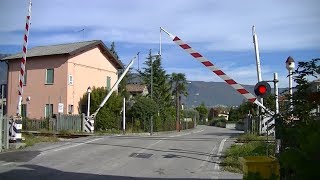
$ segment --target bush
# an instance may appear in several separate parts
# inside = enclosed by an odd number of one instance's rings
[[[224,153],[226,157],[223,161],[222,164],[223,165],[225,170],[231,171],[234,172],[241,172],[242,170],[241,165],[239,161],[239,157],[252,156],[263,156],[267,154],[266,150],[267,144],[266,142],[262,141],[260,142],[253,142],[245,143],[241,145],[233,145],[228,149]],[[272,144],[273,145],[269,145],[269,150],[268,154],[274,154],[274,145]]]
[[[220,118],[222,117],[211,120],[213,121],[208,122],[208,125],[211,126],[223,127],[224,129],[226,126],[227,120],[224,118]]]

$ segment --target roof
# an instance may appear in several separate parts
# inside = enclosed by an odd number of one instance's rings
[[[289,63],[294,62],[293,58],[290,56],[289,56],[286,61],[286,63]]]
[[[126,86],[126,90],[129,92],[142,92],[146,89],[146,85],[134,84],[127,84]]]
[[[63,44],[54,45],[42,46],[38,46],[27,50],[27,58],[34,57],[44,56],[57,55],[61,55],[65,54],[70,55],[76,55],[82,53],[82,52],[94,47],[97,46],[101,48],[103,54],[104,54],[110,59],[114,66],[118,68],[118,69],[122,69],[123,68],[123,64],[115,57],[101,40],[91,40],[93,41],[88,41],[78,42]],[[22,52],[1,59],[1,61],[8,60],[18,59],[22,58]]]

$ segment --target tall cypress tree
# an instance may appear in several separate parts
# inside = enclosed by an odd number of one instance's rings
[[[151,88],[151,65],[152,67],[152,75],[153,79],[152,88],[153,89],[152,93],[152,99],[158,104],[160,117],[161,116],[165,113],[166,109],[167,108],[171,107],[173,104],[171,98],[169,79],[169,75],[167,75],[165,70],[163,69],[160,56],[156,56],[156,57],[152,56],[151,51],[151,49],[147,58],[144,64],[147,66],[142,69],[142,70],[138,72],[143,82],[147,85],[148,85],[149,93]],[[151,93],[150,92],[148,96],[151,97]],[[163,119],[163,117],[160,118]]]

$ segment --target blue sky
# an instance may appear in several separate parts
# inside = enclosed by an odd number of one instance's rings
[[[179,37],[201,53],[238,82],[244,84],[255,84],[257,80],[251,28],[255,25],[259,41],[262,72],[262,79],[271,81],[274,72],[279,72],[280,87],[286,87],[288,81],[286,77],[288,73],[285,67],[285,60],[290,55],[297,61],[305,61],[320,57],[320,13],[318,9],[320,5],[320,1],[316,0],[303,1],[299,0],[273,0],[267,1],[245,0],[238,1],[196,0],[164,0],[160,1],[142,0],[119,0],[115,1],[107,0],[52,0],[48,1],[38,0],[33,0],[30,34],[29,39],[29,47],[96,39],[103,40],[108,47],[114,40],[117,51],[122,61],[127,64],[134,55],[140,52],[140,68],[150,48],[155,54],[159,49],[159,30],[160,26]],[[25,20],[28,6],[28,0],[1,0],[0,5],[0,53],[16,53],[21,51]],[[171,41],[167,35],[162,33],[162,50],[163,66],[168,73],[177,72],[185,73],[188,80],[217,81],[221,80]],[[138,68],[137,60],[134,67]],[[78,32],[83,28],[85,32]]]

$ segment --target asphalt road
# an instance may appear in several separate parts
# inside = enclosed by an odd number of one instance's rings
[[[145,135],[125,136],[97,136],[75,139],[53,143],[41,143],[21,151],[0,153],[0,180],[11,179],[75,179],[79,180],[88,179],[111,179],[115,180],[130,179],[241,179],[243,175],[221,171],[219,165],[221,152],[232,143],[229,138],[242,132],[222,128],[203,126],[198,126],[195,130],[176,133],[172,133],[150,136]]]

